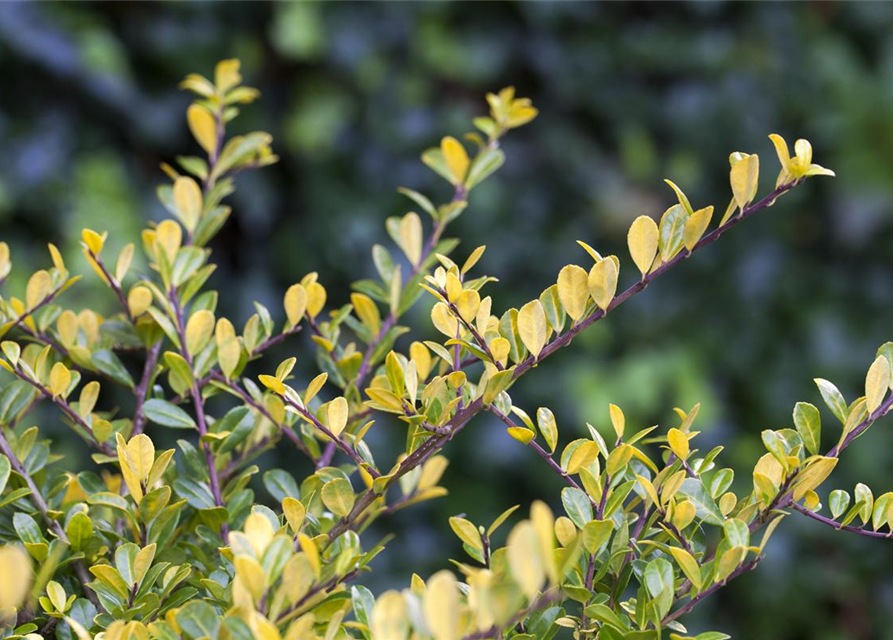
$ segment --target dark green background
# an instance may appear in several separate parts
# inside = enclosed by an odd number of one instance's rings
[[[63,246],[73,270],[88,276],[63,302],[76,309],[93,304],[112,313],[115,302],[90,273],[76,247],[82,226],[109,231],[113,249],[135,239],[146,218],[163,214],[154,197],[159,162],[198,148],[188,135],[183,113],[190,97],[175,86],[190,71],[209,73],[218,58],[240,56],[246,79],[264,94],[237,122],[236,130],[271,130],[282,163],[240,179],[231,222],[215,243],[222,311],[241,325],[256,298],[278,311],[284,288],[315,269],[338,304],[347,300],[349,281],[374,274],[368,251],[374,242],[387,242],[384,217],[405,213],[408,202],[394,192],[401,184],[447,199],[449,188],[417,161],[420,152],[447,134],[461,136],[484,110],[483,94],[512,83],[541,109],[541,117],[506,139],[507,166],[475,193],[471,207],[450,231],[464,238],[458,256],[487,243],[480,269],[501,279],[489,288],[500,311],[536,296],[568,261],[589,264],[576,239],[621,256],[623,284],[633,277],[624,242],[627,226],[640,213],[658,215],[674,201],[662,178],[671,177],[698,206],[728,203],[727,156],[733,149],[761,154],[763,194],[771,189],[778,168],[767,133],[811,139],[816,161],[837,171],[838,179],[814,179],[649,288],[513,389],[514,401],[531,412],[544,403],[554,409],[565,441],[584,433],[586,420],[607,429],[609,400],[622,405],[632,427],[675,425],[672,407],[702,402],[700,447],[724,443],[739,494],[748,490],[751,465],[761,453],[759,430],[789,426],[795,400],[820,401],[812,377],[832,378],[850,399],[860,394],[865,371],[892,328],[893,4],[815,3],[584,4],[580,3],[269,4],[231,3],[0,4],[0,224],[17,268],[3,295],[21,294],[27,273],[48,263],[46,240]],[[688,616],[693,631],[720,628],[741,639],[864,639],[889,637],[893,616],[893,553],[889,542],[855,538],[793,515],[772,541],[768,560]],[[393,525],[400,535],[377,561],[373,588],[407,584],[411,569],[425,577],[461,553],[447,527],[447,516],[462,512],[484,524],[509,505],[541,497],[556,506],[560,483],[531,452],[510,439],[494,421],[480,417],[448,448],[450,497],[384,521],[379,533]],[[880,494],[893,485],[891,424],[886,419],[850,449],[828,486],[850,489],[860,479]],[[304,473],[286,446],[263,462]],[[382,423],[376,444],[385,449],[400,440],[396,430]],[[278,354],[308,353],[309,339],[300,335]],[[831,415],[824,413],[827,446],[839,433]],[[421,306],[411,318],[430,335]],[[313,373],[312,356],[303,356],[302,376]],[[58,417],[47,411],[40,424],[49,428]]]

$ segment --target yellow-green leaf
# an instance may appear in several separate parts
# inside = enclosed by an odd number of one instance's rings
[[[519,312],[518,317],[518,329],[521,339],[524,344],[534,357],[537,357],[544,347],[546,340],[548,327],[546,317],[542,305],[539,300],[533,300],[522,307]]]
[[[714,209],[712,205],[707,207],[700,209],[692,214],[685,223],[683,233],[683,243],[687,250],[692,251],[703,236],[711,221]]]
[[[633,261],[643,276],[647,274],[650,269],[658,250],[659,234],[657,225],[651,217],[643,215],[637,218],[629,228],[628,237],[628,247]]]
[[[867,372],[865,385],[866,407],[869,414],[873,413],[880,405],[890,385],[891,375],[890,361],[882,355],[877,357]]]
[[[460,630],[460,596],[457,582],[455,577],[450,571],[444,570],[435,574],[429,579],[423,598],[423,606],[428,623],[428,627],[435,640],[457,640],[461,637]]]
[[[347,400],[343,397],[337,397],[327,405],[327,425],[330,431],[337,437],[344,429],[348,420],[349,409]]]
[[[560,270],[557,282],[559,298],[568,315],[575,321],[583,317],[589,300],[588,275],[584,269],[576,265],[567,265]]]
[[[609,257],[602,260],[594,265],[589,273],[588,280],[588,286],[591,295],[598,307],[606,311],[614,297],[616,291],[618,279],[618,267],[614,260]]]

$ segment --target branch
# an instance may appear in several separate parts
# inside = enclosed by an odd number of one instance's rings
[[[672,259],[664,263],[613,299],[606,310],[611,311],[642,290],[651,282],[692,255],[696,251],[714,242],[735,225],[757,212],[774,204],[777,198],[800,183],[796,181],[778,187],[765,197],[743,209],[740,214],[732,218],[703,237],[691,250],[684,249]],[[450,428],[449,434],[429,438],[417,449],[403,460],[389,480],[388,486],[438,451],[463,428],[466,423],[484,408],[482,397],[478,398],[455,413],[446,426]],[[571,343],[574,337],[606,315],[606,311],[599,309],[544,347],[537,358],[530,356],[513,368],[513,380],[517,379],[550,355]],[[352,511],[328,532],[330,542],[353,526],[354,521],[374,501],[375,495],[368,489],[356,502]]]
[[[662,627],[692,610],[699,602],[724,586],[729,582],[740,575],[755,568],[762,559],[763,556],[757,556],[745,563],[744,563],[736,569],[725,579],[714,584],[698,594],[683,606],[666,616],[661,622]]]
[[[0,451],[6,456],[14,470],[22,477],[30,491],[29,497],[31,501],[41,514],[48,527],[64,545],[70,546],[70,541],[61,525],[49,515],[50,508],[43,498],[41,491],[33,479],[12,449],[0,426]],[[72,562],[75,570],[84,588],[85,594],[97,608],[101,609],[99,602],[95,594],[85,586],[91,580],[81,559]]]
[[[147,355],[141,379],[134,391],[136,396],[136,405],[133,422],[133,429],[132,434],[135,435],[142,433],[145,425],[145,416],[143,412],[143,405],[146,399],[150,382],[157,364],[163,340],[160,340],[147,350]]]
[[[861,528],[843,525],[830,518],[826,517],[814,512],[799,504],[793,503],[791,508],[817,521],[832,527],[832,528],[874,538],[882,538],[893,539],[893,531],[885,533],[878,531],[868,530]]]

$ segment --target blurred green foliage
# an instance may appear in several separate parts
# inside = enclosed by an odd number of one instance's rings
[[[608,399],[622,406],[633,426],[669,422],[672,408],[702,402],[703,447],[722,442],[742,470],[760,456],[759,430],[789,426],[794,399],[818,400],[812,377],[832,378],[852,398],[877,345],[889,337],[893,243],[893,5],[833,3],[751,4],[440,3],[403,4],[209,3],[0,3],[0,223],[21,275],[43,266],[47,238],[63,248],[73,271],[88,274],[72,306],[115,305],[76,250],[81,227],[109,230],[112,243],[135,236],[145,216],[160,216],[153,189],[162,178],[157,165],[191,144],[183,113],[189,97],[169,90],[189,71],[211,68],[218,59],[237,55],[264,97],[239,126],[272,131],[282,163],[245,179],[234,200],[235,214],[216,243],[214,286],[228,289],[223,315],[247,318],[253,298],[275,305],[285,287],[313,269],[335,275],[330,292],[373,272],[368,247],[385,239],[384,217],[406,212],[396,187],[446,188],[416,160],[420,152],[483,111],[479,95],[512,83],[541,109],[540,119],[507,142],[509,161],[499,177],[482,186],[474,205],[455,225],[457,235],[488,243],[484,269],[500,278],[493,295],[514,305],[551,282],[577,239],[625,256],[625,230],[640,213],[658,214],[675,200],[660,179],[670,177],[699,205],[726,206],[728,149],[759,153],[768,167],[775,157],[765,132],[809,138],[838,179],[813,183],[727,237],[579,338],[577,347],[544,366],[572,375],[542,375],[520,382],[513,395],[529,411],[548,402],[563,428],[608,427]],[[885,542],[859,539],[793,516],[772,541],[777,549],[759,569],[719,593],[694,614],[740,638],[878,639],[893,622],[893,551]],[[465,508],[474,520],[488,520],[516,501],[557,495],[558,481],[494,421],[483,418],[450,446],[449,497],[396,517],[401,537],[414,543],[376,560],[381,587],[406,584],[408,566],[429,575],[456,542],[443,532],[446,518]],[[830,484],[850,490],[856,478],[885,489],[892,483],[890,427],[882,424],[849,452]]]

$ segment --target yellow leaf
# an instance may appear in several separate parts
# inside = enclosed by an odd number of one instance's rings
[[[71,373],[64,364],[58,362],[53,365],[50,373],[49,382],[50,389],[54,397],[60,397],[64,398],[71,382]]]
[[[618,447],[611,452],[606,463],[606,470],[609,476],[614,476],[628,464],[634,453],[632,446],[624,444]]]
[[[547,335],[547,321],[542,305],[539,300],[533,300],[522,307],[518,314],[518,329],[521,339],[524,344],[534,357],[537,357],[542,350],[545,344]]]
[[[610,404],[609,407],[610,418],[614,429],[618,439],[622,438],[625,430],[625,417],[621,409],[616,404]]]
[[[814,490],[825,481],[837,464],[838,459],[821,456],[815,456],[800,472],[793,488],[794,497],[795,501],[799,501],[803,497],[810,491]]]
[[[869,414],[873,413],[880,405],[883,400],[890,385],[891,375],[890,361],[885,356],[881,355],[876,359],[867,372],[865,385],[866,407]]]
[[[511,345],[507,339],[502,337],[498,337],[493,339],[489,344],[491,354],[495,360],[497,362],[504,366],[507,364],[507,360],[511,349]]]
[[[194,356],[200,352],[209,342],[215,327],[215,319],[212,312],[205,309],[201,309],[193,314],[189,319],[185,328],[186,348],[188,353]]]
[[[423,235],[422,224],[419,216],[415,212],[410,212],[401,219],[399,229],[400,245],[405,254],[412,265],[417,266],[421,258],[423,247]]]
[[[191,231],[195,230],[201,218],[203,210],[203,197],[201,189],[195,180],[189,177],[181,176],[175,180],[173,187],[173,200],[178,216],[186,228]]]
[[[300,284],[294,284],[286,292],[284,298],[284,307],[287,317],[289,326],[294,326],[301,322],[307,308],[308,298],[307,290]]]
[[[567,473],[570,475],[576,474],[582,468],[588,467],[598,457],[599,451],[597,444],[592,441],[586,441],[576,447],[567,464]]]
[[[146,286],[136,285],[129,292],[127,300],[130,311],[133,316],[137,317],[145,312],[151,305],[153,298],[151,291]]]
[[[306,514],[306,509],[300,501],[290,496],[283,499],[282,504],[283,512],[290,527],[295,535],[299,534],[303,525]]]
[[[467,173],[470,162],[466,151],[462,144],[453,137],[447,136],[442,139],[441,148],[445,161],[450,172],[453,177],[453,184],[461,184],[464,180]]]
[[[689,500],[684,500],[684,501],[677,503],[674,508],[672,522],[681,531],[692,522],[696,514],[696,508],[693,502]]]
[[[172,264],[182,242],[182,230],[179,224],[172,220],[168,219],[161,222],[156,229],[155,238],[156,253],[159,247],[163,250],[168,260]]]
[[[678,429],[673,428],[668,431],[668,442],[671,450],[676,456],[682,460],[686,460],[689,454],[690,448],[689,442],[687,437],[683,432]]]
[[[685,222],[683,233],[683,243],[687,250],[692,251],[707,229],[711,221],[713,213],[713,206],[708,206],[693,213]]]
[[[325,506],[334,514],[340,518],[346,517],[351,511],[354,505],[355,497],[352,487],[349,481],[343,478],[337,478],[324,484],[321,491],[321,498]]]
[[[95,255],[99,255],[103,247],[105,239],[104,236],[90,229],[82,229],[82,240],[89,250]]]
[[[589,300],[588,275],[584,269],[576,265],[567,265],[560,270],[557,282],[559,298],[568,315],[575,321],[583,317]]]
[[[508,427],[507,432],[512,438],[526,445],[535,438],[535,432],[524,427],[513,426],[515,427]]]
[[[32,581],[32,567],[29,555],[20,544],[7,544],[0,547],[0,610],[8,610],[18,608],[25,600],[30,590]]]
[[[156,544],[152,543],[139,551],[136,555],[133,562],[133,575],[135,584],[139,585],[150,568],[154,559],[156,551]]]
[[[376,600],[372,610],[371,621],[371,627],[372,637],[376,640],[406,640],[409,634],[410,628],[407,605],[403,597],[399,592],[391,590],[384,593]]]
[[[194,103],[187,110],[187,118],[189,127],[192,134],[201,147],[209,154],[215,154],[218,145],[217,126],[214,116],[204,107]]]
[[[528,600],[533,600],[537,595],[545,579],[545,568],[536,531],[530,521],[523,521],[512,529],[509,535],[506,549],[510,573]]]
[[[738,207],[743,210],[754,198],[758,189],[759,171],[759,157],[753,154],[734,153],[731,157],[730,181],[734,199]]]
[[[261,383],[267,388],[280,395],[285,395],[285,386],[281,380],[273,376],[267,375],[259,375],[258,378]]]
[[[240,60],[234,58],[223,60],[218,62],[215,68],[215,83],[217,87],[221,92],[225,93],[240,84],[242,80],[240,72]]]
[[[349,411],[347,400],[343,397],[337,397],[327,405],[327,425],[329,429],[336,437],[339,436],[347,424]]]
[[[131,265],[135,249],[135,245],[133,243],[129,243],[123,247],[116,262],[115,277],[117,281],[121,282],[125,277]]]
[[[444,570],[435,574],[429,579],[423,598],[423,606],[429,629],[433,636],[434,640],[457,640],[461,637],[460,630],[460,596],[457,582],[455,577],[450,571]]]
[[[651,217],[643,215],[638,217],[630,227],[627,237],[630,254],[636,266],[644,277],[647,274],[653,263],[658,250],[659,234],[657,224]]]
[[[368,295],[360,293],[352,293],[351,300],[357,315],[362,323],[369,328],[373,336],[377,336],[379,332],[381,324],[381,318],[379,310],[377,306]]]
[[[468,289],[462,291],[457,298],[455,304],[460,315],[467,323],[471,323],[475,318],[481,303],[480,295],[477,290]]]
[[[305,405],[310,403],[312,399],[316,396],[326,382],[329,375],[325,372],[318,375],[309,383],[305,393],[304,401]]]
[[[45,270],[38,270],[30,277],[26,287],[26,310],[31,311],[41,303],[51,293],[52,282],[49,273]]]
[[[437,330],[450,338],[456,338],[459,324],[457,319],[452,315],[447,305],[441,301],[432,306],[431,317],[432,322]]]
[[[307,313],[310,318],[315,318],[323,308],[325,304],[327,295],[324,287],[319,283],[314,281],[304,285],[307,291]]]
[[[680,568],[689,580],[695,587],[697,591],[700,591],[702,584],[702,580],[700,568],[697,562],[691,554],[684,549],[677,547],[670,547],[670,551]]]
[[[82,388],[78,403],[78,414],[85,418],[90,415],[97,401],[100,388],[100,383],[96,381],[91,381]]]
[[[155,449],[152,441],[146,434],[139,434],[131,438],[127,445],[126,449],[132,467],[138,478],[144,483],[147,481],[155,459]]]
[[[592,298],[600,308],[606,311],[614,297],[616,291],[618,279],[618,267],[612,258],[605,258],[593,266],[589,273],[588,280],[588,285]]]

